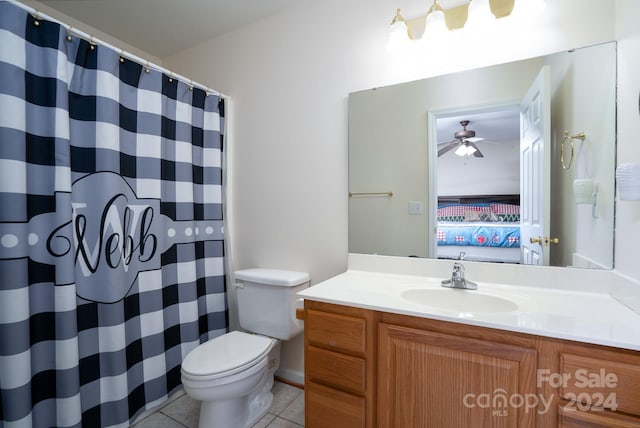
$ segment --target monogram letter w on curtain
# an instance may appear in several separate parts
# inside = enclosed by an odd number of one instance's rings
[[[222,200],[223,100],[124,58],[111,49],[68,35],[64,26],[34,17],[14,2],[0,1],[0,422],[5,427],[84,427],[129,426],[136,416],[166,399],[180,384],[180,365],[184,356],[200,343],[227,331],[227,314],[224,273]]]

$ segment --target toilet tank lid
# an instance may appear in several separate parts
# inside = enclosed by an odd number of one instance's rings
[[[274,269],[254,268],[250,269],[239,270],[234,273],[236,280],[251,282],[270,285],[283,286],[296,286],[309,281],[310,277],[309,273],[295,271]]]

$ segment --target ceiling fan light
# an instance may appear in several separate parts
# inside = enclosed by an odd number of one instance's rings
[[[458,156],[466,156],[467,152],[467,146],[463,144],[461,144],[455,151],[454,153]]]
[[[462,144],[453,152],[458,156],[462,157],[471,155],[477,151],[476,147],[469,146],[466,142]]]

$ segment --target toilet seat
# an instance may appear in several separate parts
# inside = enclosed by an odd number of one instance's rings
[[[182,364],[182,375],[193,379],[208,380],[229,376],[247,369],[259,363],[266,358],[275,340],[264,336],[237,331],[233,331],[208,341],[194,348],[185,358]]]

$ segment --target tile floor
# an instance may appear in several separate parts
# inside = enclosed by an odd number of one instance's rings
[[[252,427],[254,428],[298,428],[304,426],[304,390],[276,381],[272,390],[274,397],[272,405],[268,413]],[[161,408],[133,425],[136,428],[197,428],[199,416],[199,402],[181,392],[176,394]]]

